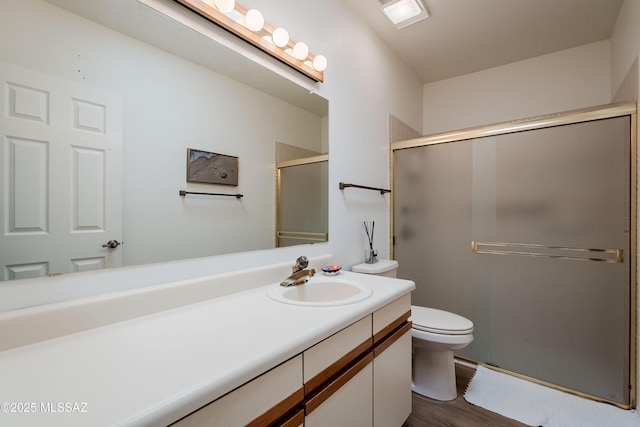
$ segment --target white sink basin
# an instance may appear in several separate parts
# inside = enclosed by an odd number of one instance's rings
[[[280,286],[279,284],[271,286],[267,291],[267,295],[271,298],[279,302],[295,305],[304,306],[334,306],[351,304],[364,300],[369,297],[372,293],[371,289],[357,282],[349,280],[334,278],[328,278],[312,277],[306,284],[288,287]]]

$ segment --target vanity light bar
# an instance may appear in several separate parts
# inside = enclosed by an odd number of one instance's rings
[[[174,0],[187,8],[226,30],[250,43],[273,57],[290,66],[315,81],[324,82],[324,71],[328,63],[324,56],[310,53],[307,45],[303,42],[295,42],[289,39],[287,31],[282,28],[275,28],[265,22],[261,13],[255,9],[248,10],[232,0]]]

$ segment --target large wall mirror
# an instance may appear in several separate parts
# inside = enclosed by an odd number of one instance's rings
[[[2,281],[119,266],[128,266],[271,248],[277,246],[277,167],[284,145],[294,152],[328,157],[328,102],[303,87],[220,44],[201,32],[148,6],[154,2],[172,10],[181,6],[169,0],[6,0],[0,6],[0,35],[11,42],[0,45],[0,70],[3,88],[2,169],[10,172],[2,176],[2,227],[0,254],[3,261]],[[238,186],[186,182],[187,152],[189,148],[238,158]],[[199,193],[240,193],[243,198],[201,195],[179,196],[181,190]],[[194,15],[196,27],[214,26]],[[107,243],[113,239],[119,244],[112,248]],[[326,201],[322,217],[326,228]]]

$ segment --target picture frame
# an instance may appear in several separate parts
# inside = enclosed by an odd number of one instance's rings
[[[187,182],[238,186],[239,159],[238,157],[211,152],[192,148],[187,148]]]

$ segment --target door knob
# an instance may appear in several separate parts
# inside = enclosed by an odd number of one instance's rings
[[[111,240],[101,246],[104,248],[108,248],[113,249],[119,246],[120,245],[122,245],[122,243],[115,240]]]

